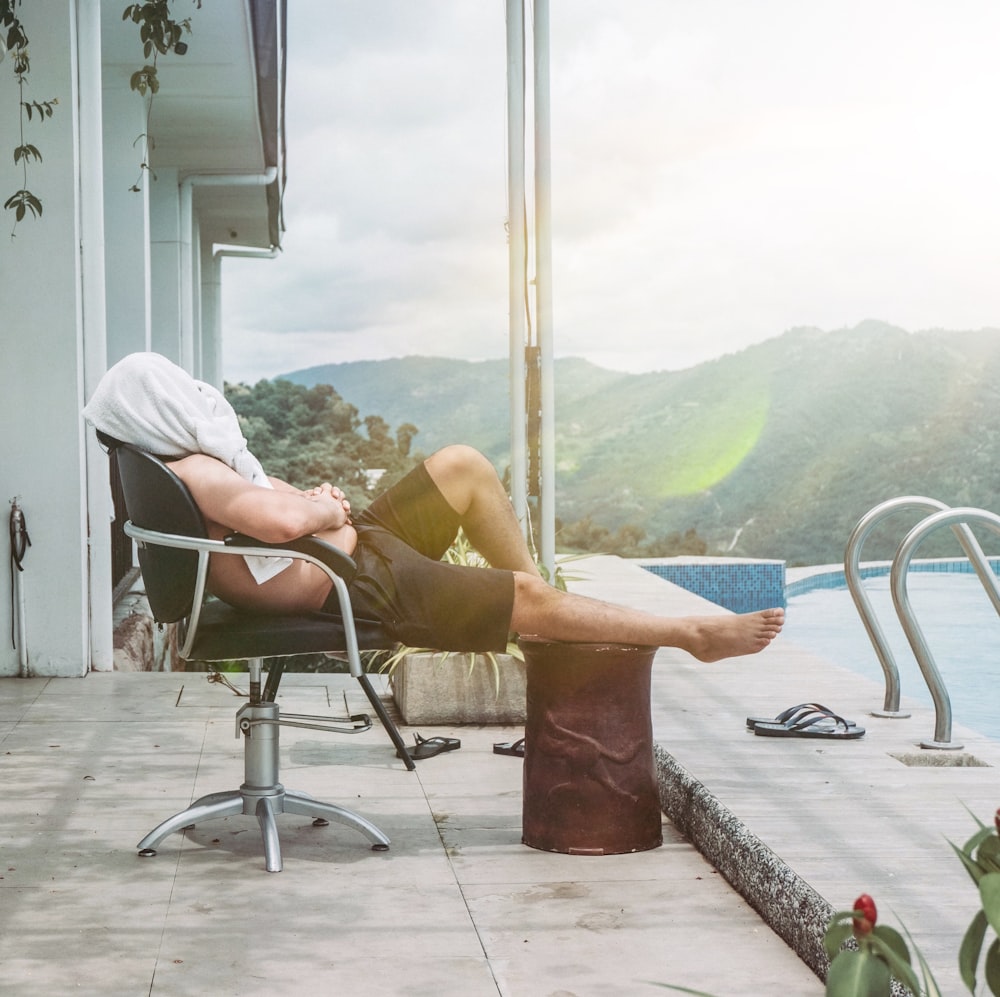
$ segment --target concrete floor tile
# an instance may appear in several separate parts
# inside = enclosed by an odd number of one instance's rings
[[[727,884],[721,881],[585,882],[542,883],[508,892],[466,890],[471,910],[503,994],[514,995],[563,993],[613,997],[623,994],[662,993],[657,984],[675,984],[722,994],[778,993],[802,996],[822,994],[824,986],[769,930],[748,906],[730,909]],[[730,931],[754,938],[758,948],[751,981],[743,964],[719,957],[704,942],[724,909]]]

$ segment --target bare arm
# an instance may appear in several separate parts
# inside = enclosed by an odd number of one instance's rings
[[[171,468],[185,482],[206,519],[227,529],[244,533],[270,543],[285,543],[300,537],[343,527],[349,520],[349,507],[339,490],[325,484],[303,493],[277,480],[275,489],[263,488],[250,483],[220,461],[197,453],[172,463]]]

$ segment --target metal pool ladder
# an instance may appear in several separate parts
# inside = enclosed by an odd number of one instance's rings
[[[921,741],[921,748],[960,749],[964,746],[951,741],[952,715],[950,699],[921,629],[914,616],[907,589],[907,575],[910,563],[919,545],[938,528],[951,527],[998,614],[1000,614],[1000,584],[970,527],[970,523],[981,525],[1000,535],[1000,516],[985,510],[967,507],[950,508],[940,501],[922,496],[902,496],[879,504],[862,517],[850,535],[845,552],[845,577],[847,585],[882,668],[886,682],[884,706],[881,711],[872,711],[875,716],[901,718],[910,715],[899,710],[900,690],[898,669],[893,655],[862,584],[860,561],[862,546],[874,527],[891,514],[905,510],[918,509],[931,512],[908,532],[898,547],[891,566],[890,581],[893,602],[902,627],[922,673],[935,706],[935,728],[933,741]]]

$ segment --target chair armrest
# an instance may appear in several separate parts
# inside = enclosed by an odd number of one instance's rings
[[[243,534],[236,533],[225,536],[224,543],[229,548],[253,548],[257,551],[274,550],[277,555],[290,552],[307,555],[321,562],[335,574],[346,581],[350,581],[357,572],[357,566],[353,559],[343,551],[329,543],[315,536],[309,536],[281,544],[266,543]]]

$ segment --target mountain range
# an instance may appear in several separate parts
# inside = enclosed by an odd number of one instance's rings
[[[845,330],[793,329],[771,340],[682,371],[633,374],[609,371],[577,358],[555,360],[556,512],[564,523],[588,517],[611,530],[633,523],[652,537],[695,528],[713,553],[784,559],[789,565],[839,562],[857,519],[879,502],[899,495],[925,495],[950,504],[1000,510],[1000,330],[909,332],[875,320]],[[329,384],[363,416],[377,413],[393,427],[408,422],[419,427],[413,448],[428,453],[449,442],[466,442],[481,449],[502,469],[509,458],[508,362],[412,357],[317,366],[280,375],[300,385]],[[872,533],[864,547],[864,559],[889,559],[917,514],[900,514]],[[947,531],[922,545],[919,556],[949,555],[960,549]],[[976,530],[988,551],[1000,550],[1000,540]]]

